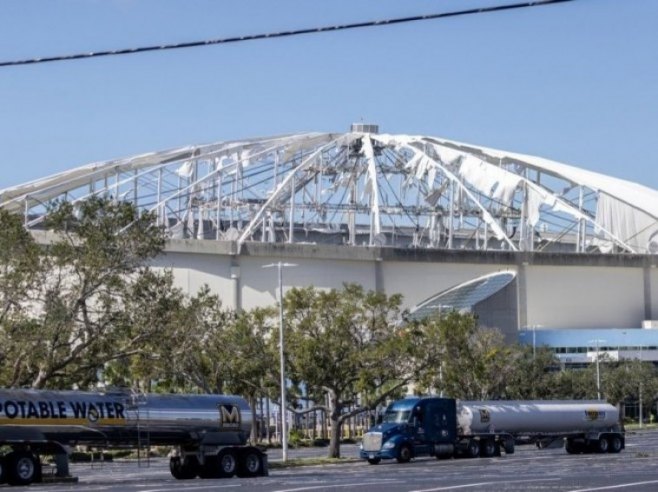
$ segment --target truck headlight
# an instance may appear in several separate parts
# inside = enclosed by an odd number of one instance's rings
[[[388,441],[383,445],[383,449],[390,449],[395,447],[395,442],[391,441]]]

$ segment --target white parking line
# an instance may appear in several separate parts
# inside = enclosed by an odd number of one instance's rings
[[[541,482],[550,481],[558,481],[562,479],[558,478],[548,478],[546,479],[538,479],[516,480],[512,481],[508,480],[502,481],[496,481],[473,483],[451,486],[442,487],[427,489],[422,489],[410,491],[411,492],[433,492],[440,491],[453,490],[467,488],[480,487],[488,485],[513,484],[516,483]]]
[[[621,484],[606,486],[592,488],[582,489],[575,489],[569,492],[586,492],[595,491],[610,490],[624,488],[632,487],[642,485],[653,484],[658,483],[658,480],[651,480],[653,481],[648,481],[629,483]]]
[[[392,479],[388,480],[384,479],[384,480],[373,481],[369,482],[361,482],[345,484],[333,484],[329,485],[327,484],[312,486],[302,487],[290,489],[280,489],[273,492],[295,492],[311,490],[331,488],[356,487],[372,485],[377,485],[397,483],[402,483],[402,480],[396,480]]]
[[[214,484],[210,484],[199,486],[188,486],[184,487],[184,490],[205,490],[203,489],[214,490],[224,488],[230,488],[241,487],[241,484],[232,484],[220,485],[216,483]],[[180,483],[166,488],[148,489],[141,491],[144,492],[165,492],[180,491],[181,487]]]

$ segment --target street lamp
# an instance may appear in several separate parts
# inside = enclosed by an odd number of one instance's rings
[[[599,355],[599,345],[601,342],[605,342],[605,340],[599,339],[589,340],[589,343],[596,343],[596,372],[597,394],[597,400],[601,400],[600,382],[600,378]]]
[[[537,328],[541,328],[544,326],[539,324],[534,324],[536,325],[525,325],[524,328],[524,335],[528,334],[528,329],[531,328],[532,330],[532,343],[533,361],[535,360],[536,356],[536,330]]]
[[[284,345],[284,326],[283,303],[283,282],[282,271],[284,267],[294,267],[298,264],[286,263],[279,262],[266,265],[262,268],[278,267],[279,307],[279,320],[280,324],[279,337],[280,376],[281,406],[281,425],[282,447],[282,461],[286,463],[287,459],[288,442],[287,437],[286,412],[286,397],[285,374]]]

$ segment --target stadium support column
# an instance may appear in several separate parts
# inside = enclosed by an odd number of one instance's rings
[[[651,282],[652,278],[652,274],[657,269],[655,264],[644,266],[643,271],[644,293],[644,320],[653,320],[655,315],[657,314],[653,308],[652,301],[652,287]]]
[[[518,323],[517,330],[527,327],[528,323],[527,302],[527,267],[529,263],[528,260],[527,255],[519,255],[519,259],[517,267],[517,295]]]
[[[383,259],[381,256],[381,250],[375,259],[374,266],[375,272],[374,270],[375,280],[375,292],[385,293],[385,289],[383,273]]]
[[[241,311],[241,293],[240,270],[240,266],[238,258],[234,256],[231,260],[230,271],[230,277],[232,281],[232,291],[233,309],[237,312]]]

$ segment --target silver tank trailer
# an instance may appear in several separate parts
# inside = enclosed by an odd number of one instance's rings
[[[248,439],[253,419],[252,412],[246,401],[242,397],[222,395],[145,394],[135,395],[124,391],[102,393],[69,391],[14,390],[0,390],[0,440],[36,439],[40,438],[67,444],[133,444],[139,437],[148,435],[149,443],[175,445],[209,441],[213,444],[244,445]]]
[[[558,435],[591,431],[614,430],[618,424],[619,414],[617,408],[610,404],[599,401],[487,401],[477,402],[463,401],[457,403],[457,422],[463,436],[499,432],[505,432],[514,435]]]

